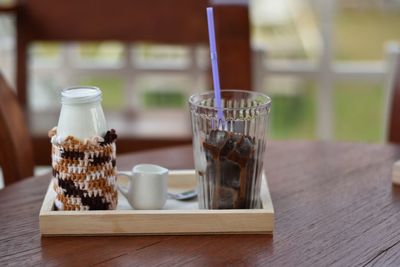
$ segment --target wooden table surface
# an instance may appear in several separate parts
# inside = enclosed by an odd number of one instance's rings
[[[138,266],[171,265],[211,266],[215,265],[236,266],[252,265],[273,266],[358,266],[383,265],[400,266],[400,188],[391,186],[391,170],[393,162],[400,158],[400,146],[313,142],[273,142],[267,147],[266,170],[276,214],[276,226],[274,235],[220,235],[198,236],[131,236],[109,237],[41,237],[39,231],[38,214],[50,176],[34,177],[10,186],[0,191],[0,266],[11,265],[19,266],[32,265],[66,265],[73,266],[86,265]],[[191,146],[146,152],[117,157],[120,171],[138,163],[156,163],[172,169],[193,167]]]

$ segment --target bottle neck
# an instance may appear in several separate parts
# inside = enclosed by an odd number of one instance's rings
[[[80,104],[92,102],[97,102],[101,101],[102,92],[98,87],[84,86],[82,87],[70,87],[66,88],[61,91],[61,103],[64,104]]]
[[[66,94],[62,94],[62,105],[57,128],[57,136],[62,140],[69,136],[72,136],[83,141],[84,139],[91,138],[94,136],[104,136],[107,130],[107,126],[103,110],[101,104],[101,90],[99,94],[90,95],[90,90],[89,95],[79,88],[69,90],[81,90],[74,92],[70,91]],[[100,89],[96,89],[95,92]]]

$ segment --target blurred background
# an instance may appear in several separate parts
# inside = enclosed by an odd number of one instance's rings
[[[387,68],[391,42],[400,41],[400,0],[345,0],[329,1],[307,0],[249,0],[252,31],[254,86],[256,90],[264,91],[273,98],[273,108],[270,131],[271,139],[330,139],[352,141],[382,142],[384,138],[385,91],[387,83]],[[29,105],[32,112],[45,116],[50,111],[59,109],[58,94],[60,88],[73,84],[88,84],[100,86],[104,93],[104,107],[109,114],[123,112],[128,113],[137,109],[164,109],[170,112],[185,109],[188,96],[194,92],[210,89],[205,73],[209,66],[207,47],[188,47],[138,43],[127,45],[116,42],[98,42],[94,43],[35,43],[30,50],[31,57],[30,68],[32,74],[29,83]],[[15,30],[12,15],[2,15],[0,19],[0,68],[11,84],[15,86]],[[178,134],[187,126],[180,123],[175,129]],[[2,5],[11,4],[12,0],[0,0]],[[149,127],[144,119],[138,128]],[[48,126],[55,125],[57,120],[51,119]],[[36,130],[48,125],[34,125]],[[63,75],[55,75],[61,68]],[[322,67],[325,73],[319,76]],[[118,130],[118,122],[114,125]]]
[[[400,52],[397,43],[400,39],[400,0],[249,0],[254,89],[269,94],[273,100],[269,135],[271,139],[311,139],[357,141],[377,143],[385,142],[388,101],[392,76],[393,57]],[[66,86],[79,84],[99,86],[104,92],[103,104],[110,127],[123,130],[122,135],[135,131],[143,135],[160,129],[160,124],[151,123],[149,117],[156,117],[161,113],[170,113],[172,120],[163,122],[165,128],[170,128],[169,134],[178,136],[190,130],[189,117],[187,111],[187,99],[192,93],[212,89],[208,76],[209,69],[208,46],[202,45],[191,47],[144,43],[125,44],[117,42],[72,43],[38,42],[29,48],[29,69],[31,73],[28,88],[29,111],[34,117],[47,118],[31,125],[33,132],[48,129],[57,124],[59,108],[59,90]],[[15,27],[13,15],[0,15],[0,69],[15,88]],[[132,116],[145,110],[147,115],[128,127],[122,118]],[[0,0],[1,5],[13,4],[13,0]]]

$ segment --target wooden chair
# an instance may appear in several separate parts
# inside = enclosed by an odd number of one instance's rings
[[[398,43],[394,42],[391,42],[386,45],[387,59],[389,60],[387,63],[387,70],[386,99],[386,103],[388,103],[388,107],[385,111],[386,126],[385,131],[386,129],[386,141],[393,143],[400,143],[400,47]]]
[[[27,121],[14,93],[8,85],[0,72],[0,165],[2,168],[5,186],[9,184],[33,175],[34,166],[32,145],[27,125]]]
[[[388,142],[395,143],[400,143],[400,62],[397,62],[395,70],[394,81],[392,91],[392,97],[390,110],[389,115],[389,123],[388,128],[389,126],[388,135]]]
[[[17,83],[18,99],[23,108],[27,110],[27,83],[29,74],[27,68],[28,57],[27,48],[33,41],[95,41],[114,40],[124,42],[133,42],[142,41],[169,44],[179,44],[192,45],[201,43],[208,44],[208,39],[206,13],[206,8],[210,3],[206,0],[118,0],[114,1],[104,0],[88,0],[84,1],[76,0],[33,0],[27,1],[19,0],[15,6],[17,43]],[[248,7],[244,5],[215,5],[216,34],[219,53],[219,68],[222,88],[238,88],[251,90],[251,58]],[[140,139],[133,137],[120,137],[118,143],[118,152],[124,152],[185,143],[191,142],[191,136],[183,140],[160,139],[156,140]],[[34,141],[35,161],[39,164],[49,164],[50,146],[46,135],[33,136]]]

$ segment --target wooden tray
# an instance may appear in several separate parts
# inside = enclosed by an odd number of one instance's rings
[[[274,211],[265,175],[263,175],[261,190],[262,209],[198,210],[198,200],[184,201],[168,200],[163,210],[133,210],[129,205],[124,197],[119,194],[119,202],[117,210],[97,211],[55,211],[53,207],[55,196],[52,181],[50,184],[43,202],[39,217],[41,235],[116,235],[171,234],[201,234],[256,233],[272,233],[274,225]],[[195,170],[176,170],[170,171],[168,184],[170,192],[183,192],[196,186]],[[119,184],[128,183],[125,177],[118,177]]]

